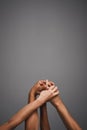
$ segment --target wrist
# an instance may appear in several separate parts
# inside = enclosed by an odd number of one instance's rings
[[[57,95],[56,100],[50,102],[56,107],[57,109],[62,103],[62,101],[59,95],[58,97]]]
[[[41,109],[45,109],[47,107],[46,102],[41,106]]]
[[[35,91],[32,87],[29,93],[29,95],[33,96],[37,96],[36,95]]]
[[[37,99],[39,103],[40,101],[41,105],[42,107],[46,102],[47,101],[43,98],[38,97]]]
[[[36,96],[35,98],[35,92],[31,89],[29,93],[28,99],[28,103],[29,103],[35,100]]]

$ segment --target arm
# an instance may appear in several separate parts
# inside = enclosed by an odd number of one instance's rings
[[[31,115],[31,116],[26,119],[25,122],[25,130],[38,130],[39,128],[39,121],[38,110],[36,109]],[[33,102],[36,98],[37,95],[41,93],[39,92],[45,89],[46,89],[43,83],[45,81],[42,80],[40,81],[38,81],[31,89],[29,93],[28,102],[29,103]]]
[[[47,101],[54,97],[54,96],[58,95],[58,92],[55,91],[55,88],[51,87],[47,90],[45,90],[41,92],[39,97],[37,98],[39,99],[37,99],[31,103],[25,106],[21,109],[7,122],[1,126],[0,125],[0,130],[10,130],[16,127],[17,126],[23,121],[29,117],[35,110]]]
[[[51,101],[51,102],[57,110],[66,127],[67,129],[68,130],[82,130],[78,124],[73,118],[68,111],[60,97],[61,96],[58,96],[54,97]]]
[[[39,120],[37,108],[25,121],[25,130],[38,130],[39,128]],[[31,90],[30,92],[28,102],[29,103],[33,102],[35,99],[35,95]]]
[[[32,114],[33,110],[34,111],[44,103],[44,101],[41,101],[38,99],[33,102],[25,106],[14,115],[9,121],[4,124],[5,125],[0,126],[0,130],[10,130],[16,127],[17,126],[28,117]]]
[[[44,104],[40,107],[40,126],[41,130],[50,130],[50,128],[47,114],[47,108],[46,103]]]

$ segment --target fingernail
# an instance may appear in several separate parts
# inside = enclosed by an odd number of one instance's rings
[[[50,87],[49,83],[48,86],[49,87]]]
[[[43,86],[43,83],[40,83],[41,86]]]
[[[46,85],[46,81],[42,82]]]

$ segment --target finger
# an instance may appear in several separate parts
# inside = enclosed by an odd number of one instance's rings
[[[49,87],[53,85],[53,83],[48,81],[47,79],[46,81],[46,85]]]
[[[44,90],[48,88],[46,87],[45,82],[47,81],[43,80],[40,80],[39,83],[40,87],[39,85],[40,89],[40,90]]]
[[[44,80],[40,80],[39,83],[42,87],[44,84],[44,82],[43,84]]]
[[[43,83],[38,84],[41,86],[43,86]]]
[[[46,85],[48,85],[49,81],[48,83],[48,79],[46,79]]]
[[[56,86],[51,86],[50,85],[49,90],[53,90],[55,87]]]
[[[48,87],[54,86],[53,85],[53,83],[48,82]]]
[[[50,81],[48,81],[48,87],[55,86],[54,82]]]
[[[48,89],[49,86],[48,85],[49,83],[47,78],[46,82],[46,86]]]
[[[53,90],[53,92],[59,91],[58,90],[57,85]]]
[[[40,85],[42,83],[43,83],[44,80],[39,80]]]
[[[58,91],[58,95],[59,94],[59,90],[57,86],[56,86],[53,91],[56,92]]]
[[[54,82],[50,81],[49,82],[51,86],[54,85],[55,86]]]
[[[46,80],[45,81],[44,79],[43,84],[46,85]]]
[[[55,96],[59,95],[59,91],[56,91],[56,92],[52,94]]]

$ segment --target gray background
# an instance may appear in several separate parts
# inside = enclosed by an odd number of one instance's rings
[[[86,5],[85,0],[28,0],[24,1],[20,0],[0,0],[0,125],[6,121],[16,112],[27,103],[27,98],[28,92],[34,83],[40,79],[47,79],[51,80],[55,82],[58,87],[59,85],[60,94],[69,111],[78,122],[83,129],[87,129],[87,106],[86,101],[87,95],[87,79],[86,75],[87,67],[86,50],[87,52],[86,37]],[[48,102],[48,114],[51,127],[52,130],[57,130],[59,129],[64,130],[65,128],[54,107]],[[16,130],[24,129],[24,123],[23,123],[17,127]]]

